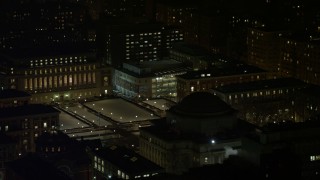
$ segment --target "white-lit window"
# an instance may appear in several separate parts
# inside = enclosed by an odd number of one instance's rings
[[[47,123],[45,121],[43,124],[44,129],[45,128],[47,127]]]
[[[319,161],[320,159],[320,155],[312,155],[314,156],[310,156],[310,161]]]

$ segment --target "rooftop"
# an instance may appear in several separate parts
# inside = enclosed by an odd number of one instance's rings
[[[13,89],[3,89],[5,90],[0,90],[0,100],[3,99],[14,98],[27,97],[31,97],[31,95],[26,92]]]
[[[320,99],[320,93],[319,95],[320,90],[320,86],[315,85],[312,85],[308,86],[308,87],[301,90],[300,92],[307,95],[307,96],[317,98],[319,101]]]
[[[151,61],[139,63],[124,63],[123,68],[118,70],[126,73],[136,77],[152,77],[170,74],[185,72],[191,69],[192,68],[180,62],[173,60],[162,60],[160,61]]]
[[[163,0],[157,3],[162,4],[169,6],[169,7],[184,8],[182,7],[196,8],[198,6],[197,2],[190,0],[174,0],[176,1],[168,0]]]
[[[235,64],[233,65],[229,65],[225,67],[214,67],[210,69],[206,70],[192,71],[188,72],[185,74],[178,76],[180,78],[190,80],[194,79],[207,78],[218,77],[229,76],[245,74],[253,74],[267,72],[257,67],[248,65],[240,64]]]
[[[70,45],[65,45],[67,46],[57,47],[46,47],[36,48],[20,49],[16,49],[12,51],[6,52],[2,52],[0,55],[1,64],[2,62],[6,65],[11,65],[18,67],[23,66],[23,67],[30,64],[29,60],[51,58],[56,57],[60,57],[77,56],[82,55],[87,57],[85,62],[84,60],[83,63],[90,62],[94,62],[96,61],[95,56],[95,52],[91,52],[89,49],[85,44],[83,48],[81,45],[76,48],[75,47]]]
[[[244,83],[234,84],[227,85],[216,88],[215,89],[215,90],[223,93],[227,93],[242,92],[253,91],[267,89],[290,88],[289,87],[293,88],[294,87],[301,87],[301,88],[306,86],[306,83],[305,83],[300,80],[299,80],[292,78],[281,78],[277,79],[263,80],[257,81]]]
[[[120,34],[125,35],[123,34],[132,33],[145,33],[158,32],[162,32],[168,30],[177,29],[173,26],[168,26],[163,23],[150,21],[149,19],[143,18],[132,17],[130,18],[114,18],[114,17],[110,20],[104,23],[109,25],[106,27],[106,31],[113,33]]]
[[[3,144],[12,144],[17,142],[10,137],[2,133],[0,133],[0,145]]]
[[[9,118],[23,116],[35,115],[51,113],[59,113],[61,112],[57,110],[51,106],[40,104],[27,104],[29,105],[18,106],[16,107],[0,108],[0,118]]]
[[[154,124],[154,125],[147,127],[145,127],[141,128],[141,131],[149,133],[159,138],[169,142],[180,141],[190,141],[197,144],[210,144],[212,139],[214,139],[216,143],[220,143],[227,142],[231,140],[237,139],[241,137],[248,132],[250,132],[254,127],[253,125],[245,121],[241,120],[238,121],[238,125],[236,128],[215,134],[214,136],[206,136],[205,134],[195,133],[190,133],[182,131],[170,124],[166,124],[166,122],[164,121],[159,121]]]
[[[269,132],[274,132],[287,131],[291,131],[303,129],[315,128],[319,129],[320,127],[320,115],[313,117],[303,122],[296,122],[288,121],[280,123],[270,123],[260,128],[261,131],[266,133]]]
[[[72,180],[69,178],[63,173],[57,169],[52,165],[45,161],[35,155],[30,154],[17,160],[7,163],[6,166],[10,171],[10,172],[14,172],[17,177],[23,177],[20,179],[29,180],[43,179],[50,180],[58,180],[56,179],[63,180]]]
[[[45,132],[40,135],[37,139],[36,141],[37,145],[43,145],[41,146],[48,145],[62,145],[69,144],[69,145],[74,141],[68,135],[59,131],[52,131],[50,132]]]
[[[121,169],[126,172],[132,174],[137,174],[149,172],[155,172],[164,171],[162,170],[164,169],[145,158],[131,150],[124,147],[118,146],[110,146],[105,148],[94,152],[97,156],[107,161],[108,161]]]
[[[195,92],[191,94],[182,99],[183,100],[176,105],[171,107],[169,111],[175,112],[180,114],[192,116],[212,116],[230,113],[232,113],[236,110],[233,109],[226,103],[217,96],[211,93],[207,92]]]
[[[179,42],[174,44],[172,49],[173,51],[177,51],[188,54],[194,56],[210,56],[209,52],[202,48],[202,47],[192,44],[190,44],[182,42]]]

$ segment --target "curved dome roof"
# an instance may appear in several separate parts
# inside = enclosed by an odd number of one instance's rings
[[[217,115],[229,113],[234,111],[234,109],[232,108],[226,103],[217,96],[211,93],[207,92],[196,92],[187,96],[180,102],[175,106],[174,106],[172,110],[178,113],[186,114],[191,115],[197,115],[201,116],[206,115]]]

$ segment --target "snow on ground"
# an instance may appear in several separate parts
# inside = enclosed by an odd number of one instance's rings
[[[95,124],[100,126],[104,126],[111,125],[111,123],[90,112],[86,108],[79,104],[78,105],[66,108],[66,110],[71,111],[71,112],[76,114],[86,119]]]
[[[74,117],[64,112],[61,112],[59,116],[60,122],[60,130],[69,129],[85,127],[89,127],[88,125],[80,121]]]
[[[85,103],[85,105],[99,112],[104,115],[109,117],[116,121],[123,123],[128,122],[140,121],[153,119],[157,119],[160,118],[156,116],[150,112],[140,107],[120,98],[115,98],[117,99],[109,99]]]
[[[142,101],[145,103],[149,105],[159,109],[162,110],[166,110],[170,108],[172,104],[173,103],[165,99],[152,99],[150,100]]]

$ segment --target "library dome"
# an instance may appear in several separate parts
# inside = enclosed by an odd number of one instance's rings
[[[207,92],[196,92],[187,96],[180,102],[175,106],[173,107],[173,111],[184,114],[193,115],[220,115],[232,112],[235,110],[232,107],[226,103],[217,96],[211,93]]]

